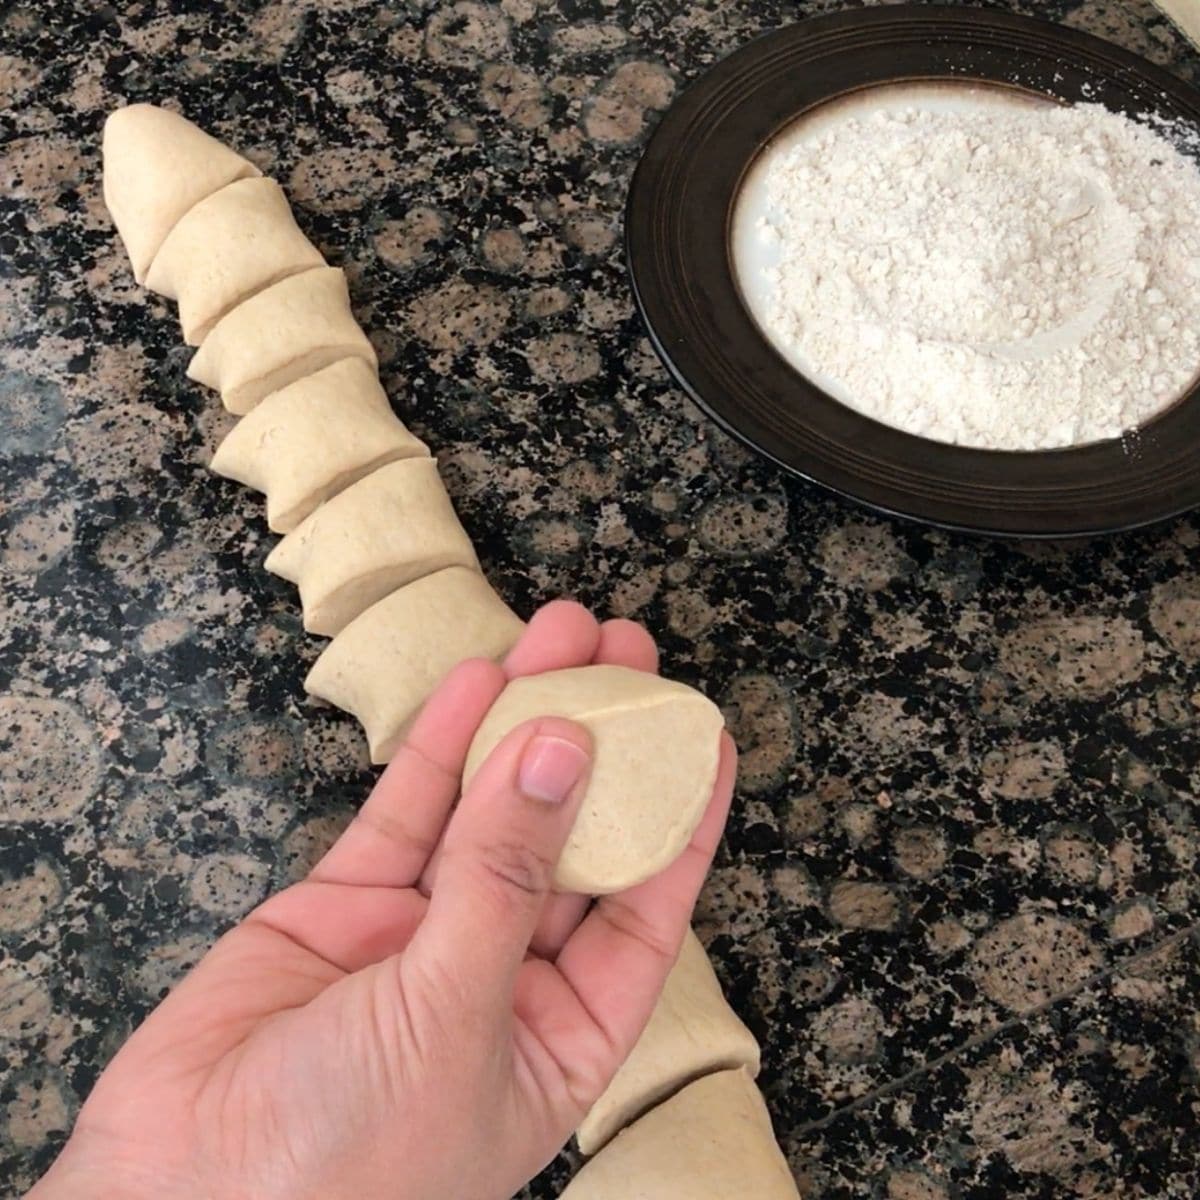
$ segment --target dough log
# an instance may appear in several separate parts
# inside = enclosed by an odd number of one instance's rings
[[[234,181],[192,207],[169,232],[146,275],[146,287],[178,301],[183,337],[189,345],[199,345],[220,318],[250,296],[288,276],[325,264],[321,254],[297,227],[284,193],[277,183],[264,177]]]
[[[299,585],[306,631],[332,637],[373,604],[397,588],[453,564],[478,570],[478,562],[469,538],[458,519],[432,458],[420,457],[391,462],[344,490],[310,514],[278,544],[266,560],[267,569]]]
[[[713,1072],[744,1067],[752,1077],[758,1075],[761,1054],[756,1039],[729,1006],[705,950],[690,928],[648,1025],[630,1055],[579,1126],[576,1135],[580,1150],[587,1155],[595,1154],[620,1130],[684,1085]]]
[[[143,283],[154,257],[175,224],[201,200],[236,180],[260,176],[258,168],[178,114],[149,104],[134,104],[114,111],[105,122],[102,145],[104,201],[128,253],[137,283]]]
[[[321,267],[290,276],[240,303],[217,322],[188,366],[189,378],[219,390],[226,409],[241,416],[255,407],[264,397],[339,360],[357,356],[373,368],[378,364],[372,345],[352,315],[344,273],[339,268]]]
[[[394,414],[372,367],[361,358],[345,358],[270,394],[232,429],[216,450],[210,468],[216,473],[266,493],[268,521],[271,530],[285,533],[293,529],[323,502],[390,461],[428,455],[428,447],[407,430]]]
[[[451,566],[397,590],[366,610],[336,637],[315,662],[304,684],[307,691],[353,714],[366,730],[373,764],[386,763],[391,758],[410,721],[441,679],[460,661],[474,656],[501,660],[522,634],[524,623],[508,608],[478,571]]]
[[[799,1193],[789,1167],[775,1139],[768,1111],[760,1094],[745,1069],[711,1074],[693,1083],[630,1126],[581,1169],[562,1194],[561,1200],[799,1200]]]
[[[555,883],[559,890],[594,895],[616,892],[638,884],[668,866],[687,845],[708,804],[717,773],[722,714],[710,700],[686,685],[622,667],[598,665],[544,673],[511,681],[489,711],[472,742],[464,772],[464,788],[488,754],[516,725],[537,716],[559,716],[576,720],[589,729],[594,741],[594,757],[588,789],[557,868]]]

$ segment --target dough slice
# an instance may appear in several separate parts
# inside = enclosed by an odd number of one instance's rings
[[[799,1200],[799,1192],[775,1137],[764,1100],[745,1069],[718,1072],[696,1081],[630,1126],[582,1168],[564,1191],[560,1200]]]
[[[198,203],[184,215],[165,238],[147,273],[145,286],[179,302],[179,315],[185,342],[198,346],[218,320],[245,299],[285,277],[325,264],[321,254],[297,227],[284,193],[276,182],[264,177],[232,182]]]
[[[468,536],[459,521],[432,458],[422,457],[391,462],[344,490],[308,516],[279,543],[265,561],[266,569],[299,585],[306,631],[333,637],[363,611],[395,589],[447,566],[458,565],[478,570],[478,562]]]
[[[389,762],[411,719],[444,676],[461,660],[478,657],[500,660],[520,637],[525,625],[498,596],[479,572],[462,567],[451,567],[429,575],[386,596],[345,627],[318,658],[305,681],[305,690],[353,714],[366,730],[373,764]]]
[[[102,143],[104,201],[128,253],[137,283],[143,283],[152,260],[172,228],[197,203],[233,181],[261,175],[258,168],[178,114],[149,104],[134,104],[114,111],[105,122]]]
[[[591,1156],[624,1127],[689,1082],[716,1071],[745,1067],[752,1077],[758,1075],[761,1053],[754,1037],[727,1003],[704,948],[689,928],[677,960],[647,1026],[631,1054],[579,1126],[576,1136],[581,1152]]]
[[[269,394],[340,359],[357,356],[374,368],[378,362],[372,345],[352,315],[344,272],[337,268],[321,267],[287,277],[239,304],[217,322],[189,364],[188,375],[192,379],[220,391],[225,408],[238,415],[245,414]]]
[[[372,367],[360,358],[344,358],[269,395],[231,430],[216,450],[210,469],[267,494],[268,524],[273,531],[285,533],[293,529],[327,499],[386,464],[404,458],[429,456],[428,448],[407,429],[394,414]]]
[[[550,672],[512,680],[491,708],[472,741],[464,772],[464,788],[493,747],[516,725],[536,716],[561,716],[577,720],[589,729],[594,740],[594,757],[588,790],[556,870],[555,883],[560,890],[593,895],[611,893],[636,885],[666,867],[686,846],[710,799],[718,767],[722,713],[710,700],[686,685],[619,666],[597,665]]]

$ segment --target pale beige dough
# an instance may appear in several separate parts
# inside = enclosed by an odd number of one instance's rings
[[[594,665],[523,677],[510,682],[483,721],[471,745],[464,772],[464,788],[488,754],[517,724],[539,716],[562,716],[578,721],[590,730],[594,743],[594,757],[587,791],[556,870],[555,883],[559,890],[594,895],[615,892],[636,885],[666,867],[686,847],[709,801],[718,768],[722,713],[708,698],[684,684],[618,666]]]
[[[367,608],[397,588],[449,565],[479,568],[470,539],[458,519],[432,458],[420,457],[391,462],[358,481],[312,512],[277,545],[265,562],[266,568],[299,586],[306,631],[333,637]]]
[[[777,1144],[764,1100],[746,1070],[742,1069],[711,1074],[692,1083],[639,1119],[586,1164],[563,1192],[561,1200],[799,1200],[799,1193],[787,1162]]]
[[[729,1006],[705,950],[690,928],[648,1025],[630,1055],[576,1130],[579,1149],[591,1156],[632,1121],[689,1082],[716,1071],[744,1067],[755,1077],[760,1068],[760,1050],[755,1038]]]
[[[238,415],[247,413],[266,396],[341,359],[356,356],[375,368],[377,359],[370,341],[352,316],[344,272],[337,268],[320,267],[287,277],[237,305],[218,321],[190,362],[187,373],[191,379],[219,390],[226,409]]]
[[[261,175],[258,168],[180,115],[148,104],[135,104],[115,110],[105,122],[102,144],[104,201],[128,253],[137,283],[143,283],[156,253],[175,224],[200,201],[233,181]]]
[[[268,523],[273,532],[290,532],[325,501],[386,464],[404,458],[429,456],[428,448],[397,419],[372,367],[360,358],[345,358],[270,394],[230,431],[214,453],[211,470],[267,494]]]
[[[231,309],[256,293],[290,275],[325,264],[320,253],[298,228],[283,191],[275,181],[265,178],[251,178],[228,184],[191,208],[170,231],[154,259],[146,276],[146,287],[177,301],[184,340],[190,345],[200,345],[214,325]]]
[[[520,636],[525,626],[476,570],[453,566],[427,576],[391,593],[357,617],[335,638],[315,662],[304,684],[307,691],[353,714],[365,728],[374,764],[389,761],[415,714],[445,675],[459,662],[469,658],[502,659]]]

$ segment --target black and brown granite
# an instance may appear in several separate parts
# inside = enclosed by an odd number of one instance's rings
[[[373,778],[354,722],[304,697],[299,683],[322,643],[302,633],[293,591],[260,569],[270,543],[259,499],[204,470],[226,420],[215,398],[185,380],[186,352],[167,304],[136,289],[99,197],[98,137],[106,111],[124,101],[171,102],[285,182],[303,227],[347,273],[400,415],[439,451],[451,491],[498,587],[522,613],[559,593],[648,623],[672,675],[700,684],[723,705],[744,751],[738,806],[696,920],[736,1006],[765,1044],[764,1083],[781,1140],[811,1197],[1190,1197],[1200,1194],[1200,832],[1200,519],[1075,546],[986,543],[881,520],[784,477],[711,427],[669,383],[633,315],[620,247],[621,209],[632,167],[658,113],[706,65],[759,32],[840,3],[763,0],[460,0],[456,3],[91,4],[32,0],[0,11],[0,1115],[0,1182],[15,1196],[48,1164],[97,1073],[132,1027],[221,930],[271,889],[297,877],[344,824]],[[1056,0],[1005,5],[1106,35],[1196,81],[1200,59],[1145,0]],[[568,1155],[528,1195],[555,1196]]]

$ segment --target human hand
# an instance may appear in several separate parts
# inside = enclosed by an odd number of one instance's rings
[[[658,656],[648,633],[628,621],[597,622],[579,605],[557,601],[538,612],[502,667],[481,660],[460,664],[433,696],[355,819],[306,880],[269,899],[224,937],[132,1036],[99,1079],[58,1162],[30,1195],[37,1200],[102,1196],[131,1200],[296,1200],[301,1197],[407,1200],[503,1200],[551,1160],[627,1055],[645,1025],[679,947],[728,812],[736,754],[726,734],[712,803],[689,847],[671,867],[636,888],[595,902],[549,893],[552,871],[572,822],[591,753],[585,729],[549,717],[522,725],[501,742],[455,809],[462,766],[474,731],[509,677],[599,661],[655,671]]]

